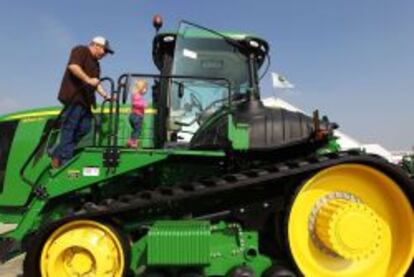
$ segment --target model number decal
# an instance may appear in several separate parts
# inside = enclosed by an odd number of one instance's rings
[[[100,168],[96,167],[84,167],[83,170],[83,176],[88,177],[96,177],[100,175]]]

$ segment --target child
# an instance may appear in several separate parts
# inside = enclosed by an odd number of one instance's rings
[[[146,81],[142,80],[137,80],[135,83],[134,88],[131,99],[131,113],[129,119],[132,129],[131,137],[128,141],[127,146],[130,148],[136,148],[140,145],[138,139],[140,135],[142,122],[145,108],[146,108],[147,104],[143,96],[147,90],[147,85]]]

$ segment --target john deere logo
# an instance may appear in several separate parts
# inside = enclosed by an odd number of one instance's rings
[[[80,178],[81,174],[80,170],[68,170],[67,175],[68,173],[68,178],[74,180],[72,179],[76,179]]]

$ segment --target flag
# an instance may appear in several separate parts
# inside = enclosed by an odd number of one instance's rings
[[[294,88],[294,85],[288,81],[285,77],[277,73],[272,72],[272,79],[273,87],[275,88],[286,89],[290,89]]]

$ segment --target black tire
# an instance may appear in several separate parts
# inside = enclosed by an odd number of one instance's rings
[[[40,266],[40,258],[42,249],[44,244],[49,236],[58,226],[54,226],[40,231],[26,239],[24,243],[24,247],[26,251],[26,253],[23,264],[23,277],[41,277]]]
[[[178,276],[179,277],[204,277],[205,275],[203,273],[202,269],[194,268],[186,268],[188,269],[183,269],[179,271]]]
[[[164,269],[152,268],[147,268],[142,277],[167,277],[171,276],[171,273]]]
[[[249,267],[247,266],[237,266],[229,271],[229,273],[225,276],[230,277],[255,277],[254,271]]]
[[[276,266],[272,266],[264,272],[262,276],[265,277],[296,277],[299,276],[294,273],[294,272],[283,266],[280,265]]]

